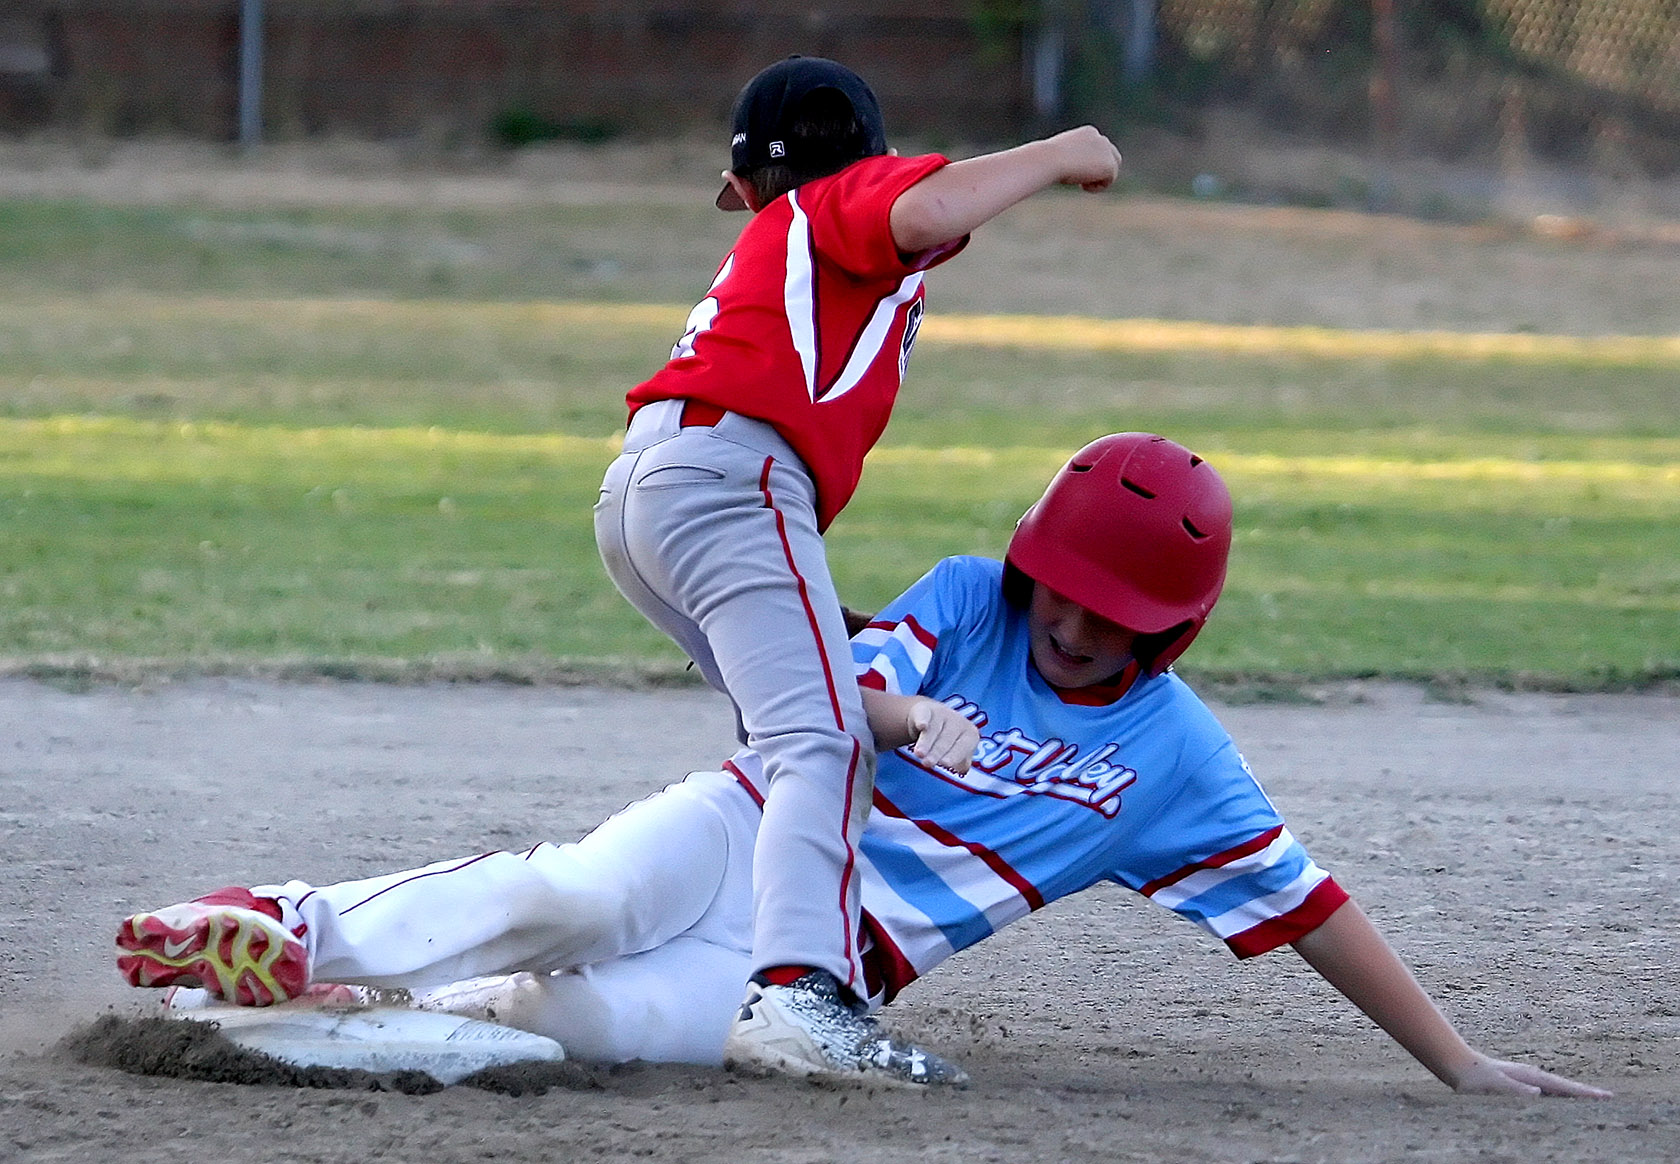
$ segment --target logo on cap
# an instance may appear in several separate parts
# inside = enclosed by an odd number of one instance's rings
[[[781,158],[785,156],[786,152],[785,146],[783,142],[779,140],[768,142],[768,156],[772,158]]]

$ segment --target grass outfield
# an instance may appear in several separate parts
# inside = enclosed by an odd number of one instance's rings
[[[45,673],[276,669],[399,676],[674,673],[681,661],[609,588],[595,558],[586,514],[613,443],[609,438],[353,426],[305,428],[95,416],[0,420],[0,467],[8,499],[1,652],[13,668]],[[1674,441],[1599,441],[1595,458],[1534,460],[1516,441],[1484,441],[1474,460],[1417,438],[1410,456],[1225,452],[1216,457],[1239,501],[1233,572],[1219,615],[1198,647],[1195,671],[1226,677],[1444,676],[1573,687],[1619,687],[1680,674],[1680,524],[1674,521],[1680,476]],[[889,446],[872,457],[866,487],[830,536],[836,580],[858,606],[885,602],[926,562],[948,553],[1000,554],[1012,524],[1065,454],[1065,444],[1001,448]]]
[[[54,215],[38,207],[0,226],[0,667],[39,674],[284,671],[393,677],[681,674],[681,659],[609,587],[594,555],[587,511],[621,425],[623,390],[657,363],[686,315],[678,306],[391,293],[410,256],[370,254],[342,230],[338,272],[232,231],[233,244],[169,248],[187,220],[156,212],[102,243],[112,279],[51,261]],[[1609,689],[1680,677],[1680,340],[1666,335],[1584,336],[1439,330],[1407,332],[949,313],[930,316],[898,413],[856,499],[829,535],[835,576],[853,605],[878,605],[945,553],[1000,554],[1014,521],[1069,450],[1104,431],[1153,428],[1208,454],[1238,499],[1238,530],[1227,597],[1184,670],[1216,678],[1383,676]],[[521,294],[517,282],[472,290]],[[63,231],[66,251],[89,245]]]

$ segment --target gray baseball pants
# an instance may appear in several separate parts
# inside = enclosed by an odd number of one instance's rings
[[[753,966],[808,965],[827,970],[858,995],[866,994],[858,955],[860,902],[856,847],[870,808],[875,760],[841,612],[816,519],[814,485],[800,458],[770,425],[732,413],[706,428],[681,425],[682,400],[644,405],[632,419],[622,452],[605,476],[595,514],[596,541],[608,573],[625,597],[690,656],[710,684],[731,698],[745,741],[762,757],[769,783],[754,859]]]

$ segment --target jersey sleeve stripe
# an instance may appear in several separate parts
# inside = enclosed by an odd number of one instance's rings
[[[859,679],[878,689],[898,695],[917,691],[932,662],[932,649],[938,640],[910,618],[898,624],[870,624],[854,638],[852,647],[855,667]],[[872,675],[880,678],[868,680]]]
[[[1325,875],[1296,908],[1227,938],[1227,945],[1238,958],[1250,958],[1297,940],[1314,930],[1351,898],[1330,876]]]
[[[1295,877],[1281,888],[1267,894],[1252,897],[1219,913],[1204,912],[1204,925],[1219,938],[1225,939],[1291,911],[1299,906],[1316,886],[1329,875],[1309,860]]]
[[[912,614],[899,623],[883,622],[871,622],[852,639],[856,645],[879,650],[896,643],[904,654],[919,670],[924,670],[931,662],[933,652],[937,646],[938,638],[919,623]]]
[[[876,844],[870,850],[868,867],[894,888],[890,892],[908,905],[910,898],[915,901],[915,910],[923,916],[929,929],[941,935],[942,944],[950,950],[962,949],[989,936],[995,929],[983,914],[940,874],[929,866],[923,854],[908,844]]]
[[[819,360],[812,244],[808,219],[798,200],[797,191],[790,191],[786,198],[793,212],[787,233],[784,281],[784,307],[793,345],[802,364],[806,391],[811,400],[816,401]]]
[[[881,654],[873,658],[858,676],[859,683],[877,690],[882,690],[895,695],[905,693],[905,685],[891,655]],[[908,689],[913,691],[917,688],[913,682]]]
[[[1205,870],[1216,869],[1268,848],[1285,832],[1284,826],[1278,825],[1247,842],[1204,859],[1185,866],[1165,876],[1148,882],[1137,891],[1143,895],[1153,898],[1163,889]]]
[[[931,660],[931,656],[937,645],[938,637],[930,632],[911,614],[907,614],[900,626],[906,629],[918,644],[925,649],[926,657],[924,658],[917,654],[912,655],[923,669]]]
[[[1215,896],[1220,888],[1231,883],[1261,875],[1288,861],[1292,854],[1299,854],[1296,863],[1305,863],[1305,854],[1286,830],[1280,827],[1262,835],[1272,838],[1264,847],[1211,867],[1204,864],[1192,873],[1156,889],[1147,895],[1157,903],[1171,909],[1179,910],[1201,898]]]

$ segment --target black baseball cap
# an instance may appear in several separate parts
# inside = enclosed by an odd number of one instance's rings
[[[865,136],[865,149],[860,158],[886,153],[884,124],[876,97],[862,78],[841,64],[825,58],[793,55],[767,67],[750,80],[737,97],[732,113],[731,171],[740,175],[765,165],[785,163],[803,166],[824,161],[856,159],[789,158],[789,126],[801,100],[814,91],[825,89],[836,91],[848,101]],[[717,207],[726,210],[747,209],[739,197],[727,183],[716,199]]]

